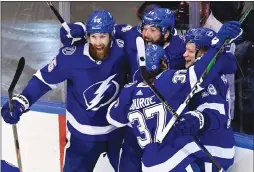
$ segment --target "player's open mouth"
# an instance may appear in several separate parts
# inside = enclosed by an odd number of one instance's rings
[[[96,46],[96,50],[99,51],[103,51],[103,47],[99,47],[98,49]]]

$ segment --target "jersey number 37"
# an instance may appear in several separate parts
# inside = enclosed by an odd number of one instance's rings
[[[160,104],[156,104],[152,106],[146,107],[148,108],[143,109],[143,114],[138,110],[131,112],[128,115],[128,119],[133,125],[136,120],[138,123],[137,127],[139,131],[145,137],[137,137],[138,143],[139,144],[141,148],[143,148],[148,144],[154,142],[158,142],[158,136],[160,135],[164,128],[165,127],[166,117],[167,112],[164,106],[163,106],[161,102]],[[152,138],[152,136],[146,123],[147,120],[154,118],[155,116],[157,119],[157,125],[156,130],[154,134],[154,138]]]

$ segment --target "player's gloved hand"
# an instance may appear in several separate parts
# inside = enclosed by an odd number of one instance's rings
[[[179,119],[175,124],[176,130],[177,131],[179,135],[191,135],[196,134],[199,130],[203,128],[204,124],[204,117],[202,113],[196,110],[197,111],[190,111],[182,115]]]
[[[20,117],[21,115],[29,110],[29,102],[26,97],[25,97],[22,95],[15,95],[12,100],[13,106],[13,110],[12,114],[11,114],[9,106],[9,102],[6,102],[3,106],[1,110],[1,114],[5,122],[11,124],[16,124],[20,119]]]
[[[216,36],[212,41],[212,45],[216,47],[214,48],[220,48],[227,39],[232,40],[233,40],[241,36],[241,26],[240,22],[236,21],[230,21],[222,25],[221,29],[218,32]]]
[[[86,33],[86,27],[83,23],[79,22],[75,23],[72,23],[68,24],[68,25],[70,29],[70,33],[68,34],[66,30],[62,27],[60,29],[60,37],[61,41],[64,46],[68,46],[72,45],[77,41],[81,41],[79,40],[85,39]]]

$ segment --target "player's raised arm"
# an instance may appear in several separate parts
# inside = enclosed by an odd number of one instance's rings
[[[67,32],[64,27],[61,27],[60,30],[60,37],[61,43],[65,46],[77,45],[77,44],[86,42],[86,35],[87,37],[86,29],[86,25],[84,23],[80,22],[75,22],[77,23],[69,23],[68,25],[70,29],[70,33]]]
[[[184,55],[187,62],[188,64],[188,55],[192,53],[198,53],[198,50],[204,46],[204,45],[208,47],[208,50],[194,65],[189,67],[187,72],[188,74],[187,78],[188,78],[190,83],[191,89],[195,84],[198,80],[199,80],[206,69],[208,65],[214,57],[217,52],[222,46],[226,39],[233,39],[237,37],[241,32],[240,27],[240,23],[235,21],[230,21],[232,22],[225,23],[222,27],[218,33],[216,37],[214,37],[215,32],[211,31],[213,30],[208,30],[204,28],[196,29],[190,29],[186,35],[186,51]],[[231,58],[231,56],[224,53],[224,54],[219,55],[219,59],[214,66],[214,69],[210,71],[205,79],[207,80],[211,80],[223,72],[223,67],[225,60],[220,60],[220,58]],[[231,66],[228,67],[232,67],[232,72],[234,68],[235,70],[235,65]],[[205,87],[208,86],[203,84],[202,87]],[[212,43],[210,46],[208,44]],[[198,58],[198,54],[196,55]]]
[[[68,47],[60,49],[60,53],[48,64],[41,69],[37,71],[24,89],[20,95],[16,95],[13,97],[13,101],[14,111],[10,114],[9,104],[7,101],[3,106],[1,112],[2,116],[6,123],[15,124],[19,121],[21,115],[27,111],[28,111],[30,106],[38,100],[39,98],[52,89],[56,88],[58,83],[59,83],[69,78],[71,71],[67,68],[68,63],[65,59],[70,58],[63,54],[70,47]]]

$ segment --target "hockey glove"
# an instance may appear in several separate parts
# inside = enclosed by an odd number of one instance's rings
[[[182,136],[187,135],[191,135],[195,134],[201,129],[204,127],[204,121],[205,123],[204,117],[202,113],[196,110],[197,111],[190,111],[186,113],[181,117],[179,119],[175,124],[176,130],[178,134]]]
[[[60,29],[60,37],[61,41],[64,46],[70,46],[74,44],[74,43],[76,44],[80,42],[85,42],[86,38],[86,27],[83,23],[79,22],[76,23],[72,24],[73,23],[69,24],[68,25],[70,29],[70,33],[68,34],[66,30],[62,27]]]
[[[13,106],[13,111],[11,114],[9,107],[9,102],[6,102],[3,106],[1,110],[1,114],[5,122],[11,124],[16,124],[19,120],[21,115],[29,110],[29,103],[27,99],[27,98],[22,95],[15,95],[12,100]]]
[[[214,46],[219,49],[223,44],[226,40],[227,39],[233,40],[237,38],[241,35],[241,26],[240,22],[236,21],[230,21],[222,25],[221,29],[218,31],[217,35],[212,41],[212,46]]]

